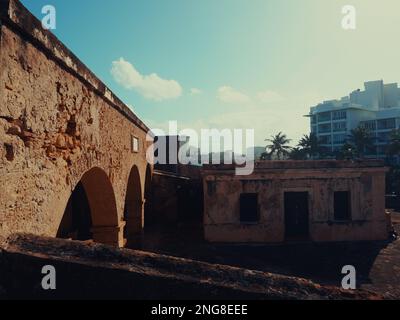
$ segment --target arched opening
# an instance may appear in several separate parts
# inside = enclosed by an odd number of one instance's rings
[[[84,241],[89,240],[94,238],[91,231],[92,225],[91,213],[89,204],[85,190],[82,183],[79,182],[69,199],[61,222],[58,230],[57,237],[59,238],[77,240]]]
[[[131,170],[128,181],[127,191],[125,200],[124,217],[126,224],[124,235],[127,241],[127,247],[133,248],[140,246],[142,238],[143,232],[144,222],[143,201],[140,177],[138,169],[135,165]]]
[[[121,246],[123,243],[123,238],[120,231],[122,226],[119,222],[115,197],[112,185],[106,173],[101,168],[93,168],[84,174],[72,193],[69,199],[56,237],[75,240],[92,240],[96,242]]]

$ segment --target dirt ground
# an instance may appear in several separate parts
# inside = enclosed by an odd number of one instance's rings
[[[155,228],[146,230],[142,247],[143,250],[204,261],[212,263],[223,264],[286,275],[306,278],[318,283],[340,287],[343,276],[341,272],[344,265],[353,265],[357,271],[357,287],[377,292],[389,298],[400,299],[400,239],[380,242],[334,243],[323,243],[319,244],[307,242],[301,243],[290,243],[278,245],[213,245],[201,241],[201,231],[193,227],[183,225],[162,230]],[[400,213],[393,213],[392,220],[396,231],[400,236]]]

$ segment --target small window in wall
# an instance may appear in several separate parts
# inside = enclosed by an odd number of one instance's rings
[[[137,137],[133,136],[132,137],[132,152],[137,153],[139,152],[139,139]]]
[[[259,221],[258,206],[258,194],[252,193],[244,193],[246,194],[241,194],[240,199],[240,222],[245,223],[256,223]]]
[[[351,220],[351,201],[350,192],[346,191],[343,191],[339,192],[335,192],[334,195],[334,217],[335,221],[347,221]]]

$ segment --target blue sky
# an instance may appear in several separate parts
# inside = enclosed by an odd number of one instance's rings
[[[400,26],[400,2],[396,0],[328,0],[117,0],[113,1],[85,0],[23,0],[24,4],[38,17],[42,17],[41,9],[44,5],[53,4],[57,10],[57,28],[54,32],[79,58],[151,127],[165,128],[168,120],[178,120],[181,128],[254,128],[256,132],[256,143],[263,146],[265,138],[282,130],[295,141],[308,131],[308,120],[301,116],[308,112],[310,106],[324,100],[339,98],[362,86],[364,81],[382,79],[386,82],[400,82],[400,42],[397,37]],[[342,7],[350,2],[357,9],[357,30],[345,30],[341,27]]]

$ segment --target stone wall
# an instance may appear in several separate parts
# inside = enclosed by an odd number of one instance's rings
[[[154,171],[152,180],[150,209],[147,218],[153,226],[171,225],[175,225],[179,223],[196,222],[201,226],[202,215],[203,211],[203,197],[202,182],[200,178],[200,168],[189,168],[189,166],[179,166],[186,175],[174,175],[170,173],[157,170]]]
[[[385,169],[382,162],[374,161],[358,163],[334,161],[289,161],[283,162],[275,161],[257,162],[255,172],[249,176],[235,176],[233,167],[227,166],[209,166],[205,168],[203,173],[204,193],[204,227],[206,240],[213,242],[240,242],[277,243],[285,241],[285,219],[284,196],[285,192],[308,192],[309,224],[308,240],[315,241],[346,241],[383,240],[388,238],[387,218],[385,212]],[[257,223],[246,224],[240,222],[240,197],[242,193],[258,193],[258,207],[260,218]],[[351,221],[334,221],[333,196],[335,191],[350,191],[351,197]]]
[[[84,178],[86,192],[95,196],[88,201],[94,205],[98,199],[108,210],[91,208],[94,222],[93,233],[98,241],[122,245],[123,216],[129,175],[133,169],[139,173],[139,186],[141,201],[137,207],[142,210],[146,175],[149,170],[145,155],[147,127],[81,62],[51,33],[42,29],[40,22],[29,13],[17,0],[0,0],[0,146],[0,237],[5,237],[12,233],[21,231],[50,236],[55,236],[71,193],[85,174],[91,172]],[[132,137],[140,138],[140,150],[136,154],[132,149]],[[134,216],[142,217],[143,211]]]

